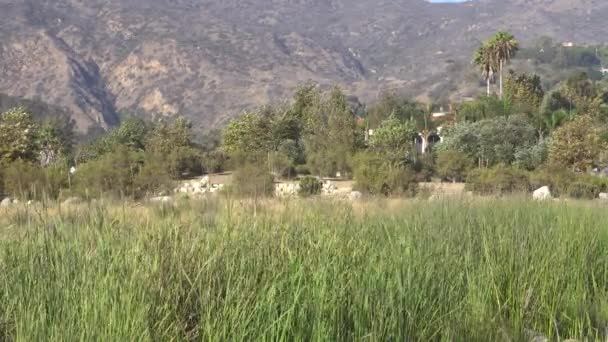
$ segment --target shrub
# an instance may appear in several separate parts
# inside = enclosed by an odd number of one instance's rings
[[[184,177],[188,177],[201,175],[203,172],[202,156],[200,152],[194,148],[181,146],[176,148],[166,156],[165,164],[166,162],[167,172],[175,179],[180,179]]]
[[[131,151],[126,148],[121,147],[115,152],[106,153],[98,159],[82,164],[75,173],[76,189],[77,193],[88,198],[93,197],[99,197],[104,194],[112,196],[135,196],[134,180],[135,176],[139,171],[143,163],[143,159],[141,154]]]
[[[472,167],[473,163],[467,155],[461,152],[453,150],[444,150],[437,153],[436,168],[438,176],[445,180],[455,182],[461,182],[465,180],[469,171]]]
[[[236,170],[233,175],[233,180],[231,190],[236,194],[242,196],[254,197],[263,196],[272,196],[274,192],[274,177],[263,167],[261,167],[256,164],[245,164]]]
[[[208,152],[202,155],[202,165],[204,169],[207,173],[219,173],[224,171],[226,166],[227,156],[223,152],[219,151],[211,151],[213,152]]]
[[[282,169],[280,174],[281,178],[286,179],[293,179],[297,177],[297,173],[296,169],[292,166],[288,166],[283,169]]]
[[[415,175],[413,171],[400,167],[392,166],[381,157],[373,153],[361,153],[355,159],[354,180],[355,178],[355,189],[364,192],[377,195],[381,194],[386,196],[395,195],[415,195],[416,189]]]
[[[568,186],[568,196],[572,198],[579,199],[594,199],[598,197],[600,193],[606,191],[608,184],[608,180],[601,178],[593,176],[585,175],[581,175],[577,181],[573,183]]]
[[[62,188],[68,188],[68,169],[59,165],[54,165],[44,168],[39,165],[19,160],[10,163],[5,169],[3,178],[4,184],[4,189],[9,196],[21,198],[25,200],[57,199]]]
[[[163,164],[158,158],[148,155],[145,160],[144,164],[134,178],[133,183],[135,189],[134,194],[136,197],[155,196],[162,192],[170,192],[173,187],[173,182],[170,175]]]
[[[514,165],[522,169],[530,171],[537,169],[541,165],[546,161],[548,154],[548,147],[547,143],[543,141],[535,145],[521,147],[516,150],[515,155],[515,160]]]
[[[299,175],[309,175],[311,174],[310,170],[307,165],[297,165],[295,168],[296,173]]]
[[[530,185],[532,190],[537,189],[543,186],[547,186],[551,189],[552,195],[558,197],[562,195],[567,195],[569,186],[576,181],[577,177],[576,173],[568,169],[558,166],[547,165],[529,174]]]
[[[306,197],[320,194],[322,189],[322,182],[315,177],[309,176],[301,178],[299,183],[300,187],[299,193],[301,197]]]
[[[475,193],[483,195],[514,193],[515,192],[528,192],[530,188],[530,184],[526,173],[523,171],[516,168],[500,164],[492,168],[486,169],[478,169],[470,172],[467,179],[466,189]]]

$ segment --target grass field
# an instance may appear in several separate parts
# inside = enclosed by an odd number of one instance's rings
[[[278,340],[319,341],[527,341],[540,334],[552,340],[577,339],[604,340],[608,323],[608,210],[597,203],[536,203],[515,199],[484,201],[472,199],[427,202],[417,201],[334,202],[316,199],[284,202],[271,201],[259,203],[219,200],[180,203],[173,207],[159,207],[130,204],[88,205],[66,208],[17,208],[0,214],[0,341],[161,341],[170,340],[229,341]]]

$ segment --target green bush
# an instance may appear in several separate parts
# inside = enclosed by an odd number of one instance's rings
[[[169,193],[173,188],[173,182],[170,175],[162,162],[153,156],[147,155],[143,165],[133,179],[133,184],[135,189],[134,194],[137,197],[157,196],[161,193]]]
[[[569,191],[569,186],[577,181],[577,175],[572,171],[563,167],[546,165],[542,168],[536,170],[529,174],[529,178],[531,190],[537,189],[543,186],[548,186],[555,197],[559,197],[563,195],[568,195]]]
[[[572,198],[579,199],[594,199],[598,197],[601,192],[605,192],[608,187],[608,180],[602,178],[586,175],[581,175],[576,181],[568,186],[568,196]]]
[[[307,165],[298,165],[295,167],[295,171],[296,171],[298,175],[309,175],[311,174],[310,170]]]
[[[256,164],[246,164],[236,169],[233,175],[231,190],[236,194],[240,196],[252,197],[265,196],[272,196],[274,193],[274,177],[263,167]]]
[[[77,193],[88,198],[97,198],[103,195],[118,196],[122,197],[127,196],[135,197],[135,193],[134,180],[140,169],[143,163],[143,156],[140,154],[121,147],[117,151],[104,154],[100,158],[88,162],[79,166],[75,174],[76,188]]]
[[[354,188],[359,191],[376,195],[383,195],[387,196],[396,195],[405,195],[412,196],[416,194],[417,185],[414,172],[408,169],[388,164],[383,158],[373,153],[361,153],[355,157],[355,163],[354,174],[355,184]]]
[[[527,174],[523,171],[513,167],[500,164],[492,168],[486,169],[478,169],[470,172],[467,179],[466,189],[480,195],[496,195],[520,192],[528,192],[530,189],[530,183]]]
[[[19,160],[17,160],[6,166],[4,170],[3,185],[7,195],[25,200],[57,199],[60,195],[61,189],[68,187],[68,168],[61,165],[52,165],[44,168],[36,164]]]
[[[465,180],[469,171],[473,166],[472,160],[465,154],[461,152],[453,150],[444,150],[437,153],[436,167],[437,175],[444,180],[455,182],[461,182]]]
[[[210,174],[215,173],[222,173],[225,169],[227,160],[227,156],[223,152],[219,151],[213,151],[211,152],[207,152],[202,155],[202,165],[205,171]]]
[[[184,146],[175,148],[172,152],[168,154],[163,162],[166,163],[167,170],[173,179],[181,179],[185,177],[189,177],[201,175],[203,172],[203,165],[202,163],[203,157],[199,151],[190,147],[182,147]]]
[[[307,176],[300,179],[299,183],[300,187],[299,194],[303,197],[307,197],[320,194],[322,189],[322,182],[315,177]]]

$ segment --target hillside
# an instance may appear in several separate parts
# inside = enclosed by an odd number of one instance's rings
[[[551,36],[557,41],[572,41],[578,44],[603,42],[607,31],[602,20],[608,13],[608,2],[597,0],[481,0],[463,4],[432,4],[419,0],[90,0],[0,0],[0,93],[29,98],[38,98],[71,111],[80,132],[99,126],[106,128],[118,123],[118,112],[129,112],[152,117],[183,114],[192,119],[198,130],[205,130],[221,124],[244,109],[285,96],[300,82],[311,80],[324,84],[339,83],[348,91],[367,101],[372,100],[384,89],[393,88],[417,96],[472,95],[477,89],[463,86],[470,78],[470,52],[480,41],[499,29],[508,29],[525,42],[543,35]]]

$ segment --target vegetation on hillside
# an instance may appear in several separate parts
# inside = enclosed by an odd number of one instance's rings
[[[24,108],[5,110],[0,119],[0,166],[4,171],[4,189],[12,196],[38,199],[42,196],[58,197],[76,194],[90,198],[106,195],[135,198],[157,195],[171,191],[171,182],[209,172],[234,171],[241,183],[229,189],[244,195],[270,195],[273,181],[305,175],[324,177],[354,178],[356,189],[369,193],[391,196],[415,194],[416,182],[435,180],[497,183],[488,187],[502,193],[509,189],[530,190],[526,187],[502,186],[504,170],[534,179],[536,174],[547,168],[568,170],[591,187],[604,182],[587,182],[589,172],[607,169],[608,117],[608,84],[591,78],[585,73],[575,72],[563,81],[548,87],[539,75],[506,69],[516,53],[530,54],[529,48],[522,47],[510,33],[499,32],[481,45],[474,53],[474,62],[478,64],[487,83],[487,94],[471,101],[455,104],[422,104],[392,93],[384,93],[377,102],[368,106],[352,100],[338,86],[327,89],[311,83],[301,85],[290,99],[277,104],[269,104],[247,112],[228,123],[223,130],[204,137],[194,137],[190,122],[180,117],[152,122],[126,116],[118,127],[88,143],[74,146],[74,133],[64,121],[43,122]],[[432,113],[447,105],[453,110],[442,117],[434,117]],[[470,189],[487,191],[488,186],[471,184]],[[26,175],[43,177],[37,181],[26,181]],[[23,189],[25,183],[38,189]],[[32,172],[14,172],[26,168]],[[533,58],[544,58],[546,52]],[[72,166],[78,171],[68,172]],[[605,190],[595,187],[594,192]]]

